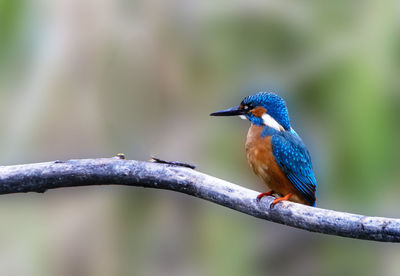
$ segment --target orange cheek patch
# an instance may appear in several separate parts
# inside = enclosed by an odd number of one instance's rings
[[[250,111],[255,117],[260,117],[261,119],[262,115],[264,115],[266,113],[266,109],[263,107],[257,107],[255,108]]]

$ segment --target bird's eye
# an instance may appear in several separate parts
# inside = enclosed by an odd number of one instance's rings
[[[246,104],[243,108],[244,110],[248,110],[249,108],[248,104],[247,106]]]

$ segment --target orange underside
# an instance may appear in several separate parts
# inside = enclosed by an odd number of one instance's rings
[[[310,204],[302,198],[301,194],[297,191],[289,180],[282,171],[277,163],[276,164],[275,158],[272,153],[271,137],[269,136],[261,138],[261,133],[264,127],[253,125],[251,126],[248,133],[246,144],[247,159],[254,172],[262,179],[269,189],[282,196],[286,196],[290,193],[294,194],[288,200],[308,205]]]

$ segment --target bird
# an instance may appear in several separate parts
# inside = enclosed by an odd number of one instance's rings
[[[254,173],[262,179],[269,189],[269,191],[259,194],[256,199],[258,202],[265,196],[274,196],[275,198],[269,207],[273,208],[277,203],[284,201],[290,201],[312,206],[316,206],[316,190],[317,184],[309,152],[301,138],[291,126],[288,110],[285,101],[279,96],[273,92],[264,92],[262,91],[244,98],[238,106],[218,111],[210,114],[212,116],[239,116],[250,121],[251,125],[248,131],[245,147],[248,162]]]

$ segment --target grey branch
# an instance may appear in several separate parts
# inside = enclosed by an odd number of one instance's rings
[[[400,219],[365,216],[317,208],[289,202],[278,203],[273,209],[269,207],[273,199],[272,197],[264,197],[260,202],[256,201],[257,192],[196,171],[189,168],[164,164],[131,160],[123,160],[119,158],[104,158],[102,159],[87,159],[49,162],[23,165],[5,166],[0,167],[0,194],[28,192],[44,192],[49,189],[78,186],[116,184],[169,190],[183,193],[212,202],[258,218],[310,231],[352,238],[389,242],[400,242]]]

